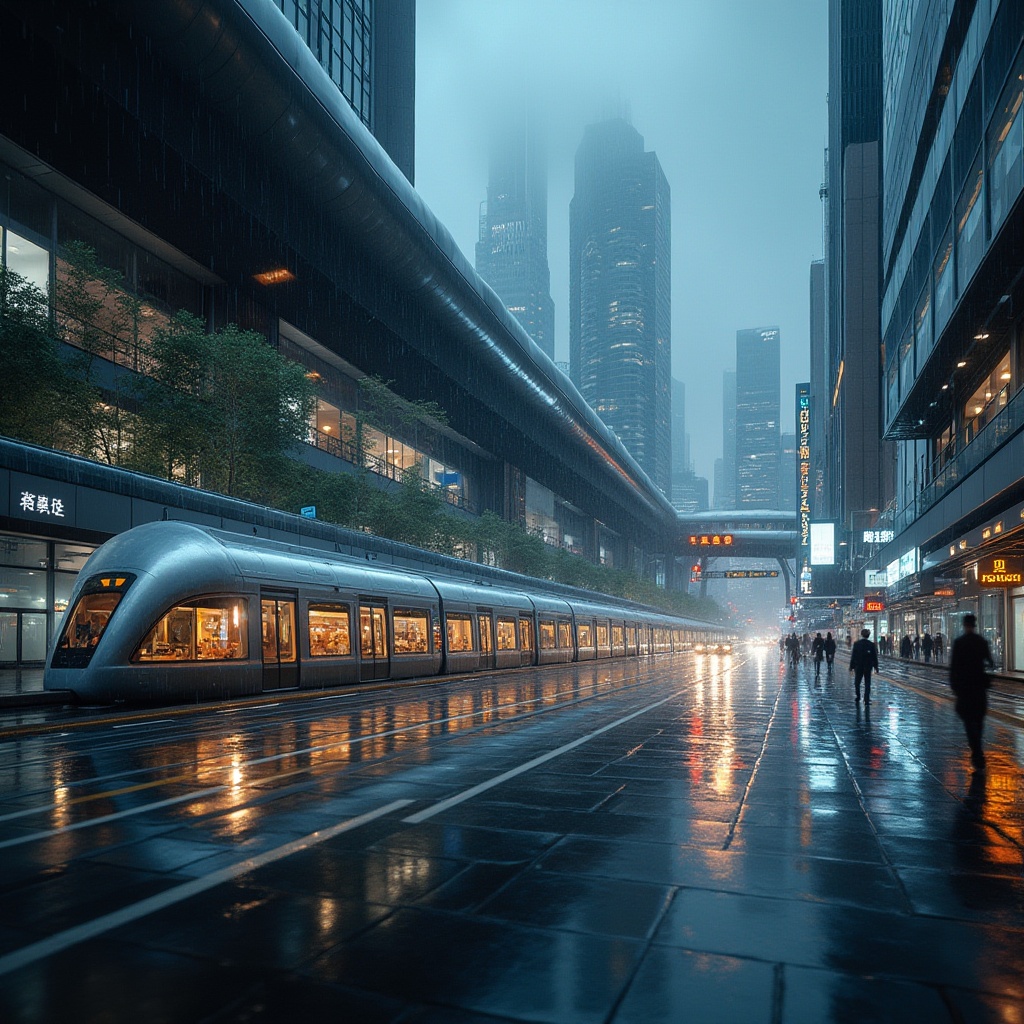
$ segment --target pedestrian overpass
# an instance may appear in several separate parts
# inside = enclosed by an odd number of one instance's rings
[[[770,575],[774,570],[723,570],[713,568],[717,559],[746,559],[776,562],[785,583],[787,606],[793,593],[792,581],[796,570],[796,554],[799,538],[797,513],[779,510],[759,509],[741,509],[678,514],[679,529],[676,551],[677,557],[688,560],[688,566],[698,566],[700,571],[692,571],[691,580],[700,580],[700,596],[706,596],[707,580],[718,578],[759,578]]]

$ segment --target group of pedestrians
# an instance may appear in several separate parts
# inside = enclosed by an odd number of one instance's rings
[[[905,633],[897,645],[895,637],[891,634],[880,636],[878,642],[879,654],[891,657],[897,654],[900,658],[919,660],[923,659],[925,663],[945,661],[946,641],[941,633],[937,632],[933,635],[926,631],[923,635],[916,635],[912,637]]]
[[[955,709],[963,723],[974,767],[981,772],[986,767],[982,740],[984,721],[988,703],[987,692],[991,685],[990,670],[995,667],[988,642],[977,630],[976,615],[966,614],[963,618],[963,634],[955,639],[950,650],[949,667],[950,686],[956,698]],[[864,705],[870,705],[872,673],[878,671],[879,646],[872,642],[869,629],[862,629],[858,640],[850,646],[850,670],[854,678],[855,702],[861,702],[862,686]],[[810,643],[810,652],[815,664],[815,678],[819,678],[822,660],[826,660],[828,676],[832,675],[837,644],[830,631],[824,639],[819,631]],[[788,637],[780,638],[780,656],[788,655],[793,667],[797,666],[808,645],[793,631]],[[929,662],[938,642],[938,651],[944,651],[941,633],[932,638],[926,633],[929,642],[924,659]],[[911,642],[909,636],[904,636],[900,652],[903,657],[904,644]],[[880,639],[880,645],[892,643],[892,636]]]

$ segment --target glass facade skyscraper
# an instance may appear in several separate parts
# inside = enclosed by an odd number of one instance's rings
[[[780,371],[781,353],[780,334],[777,327],[738,330],[736,341],[736,508],[780,509],[780,463],[781,443],[780,420]]]
[[[643,138],[626,120],[616,119],[588,126],[576,154],[574,195],[570,207],[570,375],[585,399],[617,436],[655,484],[668,495],[671,475],[671,356],[670,191],[655,152],[645,152]]]
[[[883,78],[882,337],[884,345],[883,414],[886,437],[899,443],[895,500],[883,520],[881,536],[894,538],[876,555],[876,567],[887,569],[889,628],[891,632],[956,632],[961,613],[974,612],[998,662],[1015,669],[1024,668],[1024,588],[983,583],[996,560],[1013,569],[1024,539],[1024,391],[1024,275],[1024,3],[1019,0],[889,0],[882,23]]]
[[[414,181],[415,51],[415,0],[274,0],[362,121],[378,140],[410,182]]]
[[[554,306],[550,293],[550,276],[547,255],[547,180],[545,156],[538,135],[525,117],[492,143],[487,199],[481,211],[478,243],[476,247],[476,268],[481,277],[491,286],[534,341],[550,358],[554,359]]]

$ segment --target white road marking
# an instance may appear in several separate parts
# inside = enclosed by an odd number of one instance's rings
[[[46,838],[72,831],[101,824],[180,803],[220,793],[228,789],[227,785],[220,785],[144,805],[48,830],[34,832],[17,838],[0,841],[0,849],[3,849]],[[22,814],[28,812],[16,812]]]
[[[407,805],[414,801],[403,798],[376,809],[239,862],[201,877],[173,887],[165,891],[80,925],[70,928],[0,957],[0,977],[59,952],[194,896],[263,866],[319,844],[344,832],[349,831]]]
[[[128,729],[142,727],[146,727],[158,724],[168,724],[174,720],[149,720],[147,721],[118,724],[112,725],[112,729]]]
[[[404,818],[404,822],[417,824],[447,809],[473,797],[584,744],[596,737],[638,717],[679,697],[685,691],[678,691],[668,697],[621,718],[567,744],[553,750],[504,773]]]

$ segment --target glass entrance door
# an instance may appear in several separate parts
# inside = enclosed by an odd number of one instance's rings
[[[382,603],[368,603],[360,605],[360,680],[386,679],[390,675],[387,633],[387,617],[386,606]]]
[[[11,667],[22,664],[41,663],[45,661],[47,637],[47,618],[45,612],[21,612],[14,611],[0,613],[0,666]]]
[[[299,678],[296,645],[296,595],[277,595],[264,592],[261,596],[261,619],[263,666],[263,690],[297,687]]]

